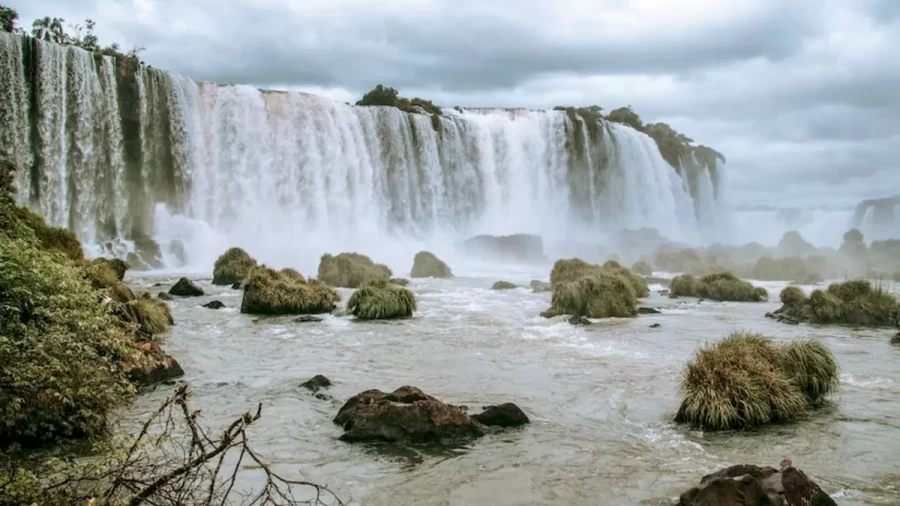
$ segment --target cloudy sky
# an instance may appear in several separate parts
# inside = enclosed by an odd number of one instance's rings
[[[97,22],[101,44],[119,40],[123,47],[142,46],[146,62],[195,79],[309,91],[352,102],[376,83],[392,84],[404,95],[430,98],[440,105],[543,107],[598,104],[610,109],[630,103],[646,121],[666,121],[691,137],[727,154],[731,194],[742,204],[784,205],[786,195],[800,206],[828,204],[851,206],[861,198],[900,194],[900,0],[189,0],[21,0],[4,2],[18,10],[26,27],[37,16],[56,15],[70,22],[90,17]]]

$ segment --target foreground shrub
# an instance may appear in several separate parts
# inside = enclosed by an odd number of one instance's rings
[[[779,422],[790,422],[804,415],[838,387],[838,367],[831,352],[819,343],[808,341],[779,345],[760,335],[737,332],[714,344],[701,349],[692,361],[688,363],[681,384],[682,401],[675,421],[710,430],[743,429]]]
[[[793,323],[803,321],[820,324],[843,324],[876,327],[893,327],[900,326],[900,301],[897,296],[881,287],[875,287],[867,280],[858,279],[830,285],[827,290],[815,290],[807,297],[792,292],[786,293],[791,286],[782,291],[782,308],[771,315],[781,320],[786,320]]]
[[[356,253],[342,253],[335,256],[328,254],[323,255],[319,264],[317,278],[322,282],[330,286],[350,288],[356,288],[371,280],[382,279],[389,280],[392,275],[391,270],[384,265],[375,263],[367,256]]]
[[[416,278],[425,278],[429,277],[440,278],[452,278],[453,274],[448,265],[433,254],[426,251],[420,251],[415,255],[413,266],[411,270],[411,277]]]
[[[742,301],[757,302],[767,300],[769,294],[763,287],[755,287],[750,283],[740,279],[730,272],[720,272],[722,273],[711,274],[698,279],[691,275],[681,275],[673,279],[669,287],[671,295],[680,296],[690,296],[704,298],[719,301]]]
[[[3,422],[0,426],[0,449],[14,442],[29,444],[48,442],[64,438],[97,435],[106,429],[108,412],[133,391],[122,370],[122,363],[134,350],[132,338],[109,312],[109,307],[99,304],[100,296],[74,264],[59,261],[60,256],[42,249],[37,239],[9,239],[0,231],[0,368],[0,412]]]
[[[638,275],[645,276],[651,276],[653,272],[651,266],[645,262],[639,261],[632,266],[631,271]]]
[[[315,280],[307,281],[295,271],[276,271],[262,265],[253,268],[246,279],[241,307],[241,313],[277,315],[282,314],[308,314],[329,313],[334,310],[336,302],[340,300],[339,295],[332,289]]]
[[[215,285],[233,285],[234,283],[241,282],[246,278],[250,270],[258,264],[245,250],[236,247],[232,247],[219,257],[214,264],[213,278],[212,283]]]
[[[416,309],[416,301],[413,293],[409,290],[383,279],[377,279],[368,282],[354,292],[348,301],[347,308],[348,312],[358,318],[368,320],[379,319],[410,318]]]
[[[602,270],[596,274],[584,276],[574,281],[561,282],[554,285],[551,303],[551,307],[541,315],[550,318],[562,314],[592,318],[621,317],[629,317],[637,315],[637,297],[629,280],[620,273],[612,270]]]

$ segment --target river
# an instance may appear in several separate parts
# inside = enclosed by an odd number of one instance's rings
[[[239,313],[241,292],[198,279],[207,296],[171,302],[176,323],[166,341],[166,350],[180,361],[203,417],[211,425],[228,421],[263,402],[263,417],[250,433],[254,447],[280,470],[329,485],[344,501],[369,506],[668,505],[707,472],[739,462],[774,466],[787,456],[844,506],[900,505],[900,402],[900,348],[888,344],[893,331],[782,325],[764,317],[777,303],[720,303],[664,297],[655,293],[641,304],[661,308],[662,314],[598,321],[589,327],[574,327],[561,318],[546,320],[537,315],[549,305],[550,293],[534,294],[526,287],[500,293],[489,288],[499,278],[526,285],[532,279],[547,279],[549,267],[484,267],[459,272],[454,280],[420,279],[410,285],[420,305],[414,319],[392,322],[357,322],[345,317],[326,316],[322,323],[295,323],[291,317],[260,318]],[[739,329],[761,332],[778,340],[817,338],[833,351],[841,369],[840,393],[826,406],[799,423],[750,432],[706,433],[673,424],[681,371],[698,347]],[[331,422],[344,400],[370,387],[388,390],[411,384],[448,403],[468,405],[474,411],[486,404],[516,402],[531,416],[531,425],[485,437],[461,449],[433,451],[347,444],[338,440],[342,430]],[[126,279],[133,287],[164,291],[179,276],[129,274]],[[171,391],[164,386],[139,397],[129,410],[130,417],[143,416]],[[299,384],[317,373],[330,377],[332,401],[317,399]],[[214,299],[228,306],[215,312],[200,305]],[[765,282],[772,294],[785,285]],[[345,301],[353,291],[340,290]]]

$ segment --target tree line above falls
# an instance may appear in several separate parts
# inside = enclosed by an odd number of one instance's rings
[[[708,168],[715,174],[719,162],[726,163],[725,155],[710,147],[703,145],[694,145],[694,140],[680,133],[666,123],[661,122],[644,124],[641,118],[629,105],[615,109],[604,116],[602,106],[593,105],[584,107],[556,106],[553,110],[565,112],[574,123],[580,117],[593,135],[599,127],[601,120],[623,124],[647,135],[655,141],[663,158],[679,172],[683,169],[683,160],[693,154],[699,164]],[[388,106],[398,108],[408,113],[431,114],[434,123],[438,123],[436,117],[442,115],[442,110],[431,101],[416,97],[409,99],[400,96],[397,89],[379,84],[356,101],[356,106]]]

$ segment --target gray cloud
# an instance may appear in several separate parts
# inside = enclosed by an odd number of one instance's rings
[[[269,0],[36,0],[13,2],[27,22],[38,15],[57,14],[71,20],[91,17],[98,21],[100,40],[147,47],[144,57],[149,63],[200,80],[312,91],[350,101],[378,82],[398,87],[404,95],[427,97],[442,105],[548,107],[567,104],[633,105],[646,121],[666,121],[698,141],[726,153],[735,200],[750,203],[767,197],[775,204],[787,194],[813,199],[850,201],[900,191],[900,60],[900,2],[893,0],[764,0],[723,3],[712,9],[704,0],[655,1],[625,0],[555,2],[550,0]]]

